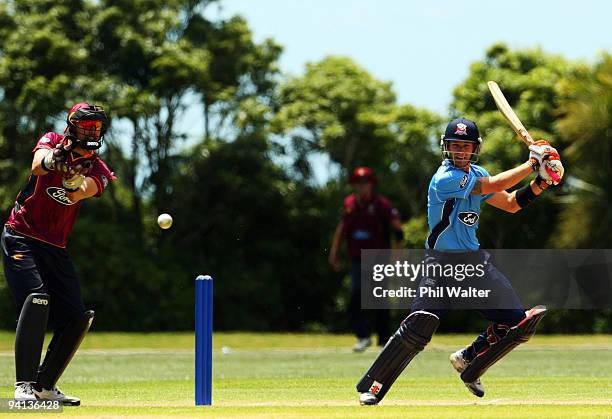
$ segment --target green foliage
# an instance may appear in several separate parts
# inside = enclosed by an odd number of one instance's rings
[[[298,154],[296,161],[303,162],[309,153],[325,151],[333,161],[338,163],[345,169],[365,163],[375,168],[382,165],[376,159],[384,156],[384,150],[392,140],[390,126],[395,98],[390,84],[378,81],[348,58],[340,57],[328,57],[320,62],[307,64],[305,75],[288,81],[280,88],[279,99],[280,108],[273,123],[276,132],[289,135]],[[304,176],[310,176],[310,167],[302,166],[297,169]]]
[[[609,233],[612,226],[612,213],[609,208],[612,198],[612,56],[604,54],[592,69],[584,67],[572,77],[564,80],[559,89],[563,92],[565,99],[559,104],[558,113],[563,116],[556,125],[559,135],[568,146],[565,153],[572,176],[568,182],[571,189],[571,198],[565,201],[553,245],[560,247],[582,247],[611,248],[612,238]]]

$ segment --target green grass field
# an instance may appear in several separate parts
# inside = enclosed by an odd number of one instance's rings
[[[214,407],[193,407],[193,334],[143,334],[91,333],[59,384],[65,392],[81,397],[83,404],[79,407],[66,407],[60,416],[110,417],[115,416],[156,416],[289,417],[454,417],[506,418],[511,417],[612,417],[612,336],[536,336],[490,370],[483,379],[487,392],[483,400],[471,396],[447,361],[449,353],[470,341],[471,335],[437,335],[427,349],[415,359],[396,383],[380,406],[363,407],[358,405],[355,384],[377,354],[378,348],[359,354],[351,353],[352,337],[333,335],[217,333],[214,338]],[[13,353],[13,334],[0,331],[0,397],[11,397],[14,378]]]

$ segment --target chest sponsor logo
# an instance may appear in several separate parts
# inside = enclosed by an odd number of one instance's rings
[[[473,226],[477,222],[479,218],[478,214],[474,212],[469,211],[467,212],[459,212],[458,215],[458,219],[464,224],[468,226]]]
[[[460,188],[464,189],[468,181],[468,175],[464,175],[459,184]]]
[[[59,203],[63,205],[69,206],[75,203],[68,198],[66,190],[62,188],[56,187],[50,187],[46,189],[47,194],[54,200]]]

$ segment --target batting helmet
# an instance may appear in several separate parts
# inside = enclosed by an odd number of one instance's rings
[[[79,146],[84,149],[91,150],[95,150],[100,148],[103,141],[103,137],[109,126],[109,120],[103,108],[97,105],[91,105],[88,103],[82,102],[74,105],[69,111],[67,117],[67,130],[75,142],[75,146]]]
[[[475,122],[465,118],[460,117],[451,121],[447,126],[444,135],[441,137],[440,146],[443,152],[445,158],[452,160],[452,154],[448,149],[448,141],[461,141],[474,143],[475,147],[471,157],[470,161],[474,163],[478,161],[482,140],[479,130]]]

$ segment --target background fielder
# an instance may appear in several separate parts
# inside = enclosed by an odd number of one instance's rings
[[[482,201],[513,214],[528,205],[552,183],[550,176],[544,169],[542,162],[547,158],[560,160],[558,152],[543,140],[530,147],[530,157],[527,163],[492,177],[484,168],[474,164],[478,159],[482,140],[475,122],[460,117],[449,123],[442,138],[441,145],[445,159],[431,180],[428,193],[428,220],[430,232],[426,244],[428,258],[452,260],[466,255],[487,257],[480,249],[476,233],[479,224],[480,208]],[[513,292],[509,282],[490,262],[486,270],[486,278],[493,286],[506,289],[509,296],[505,301],[505,307],[478,311],[491,322],[489,327],[479,335],[471,345],[452,354],[451,362],[470,391],[480,397],[484,396],[484,388],[479,378],[489,367],[520,343],[526,341],[535,331],[535,327],[545,313],[545,309],[541,305],[525,313],[518,297]],[[403,322],[368,371],[357,385],[361,404],[376,404],[383,398],[399,375],[408,364],[428,343],[439,324],[439,320],[447,308],[435,299],[418,298],[413,301],[411,313]],[[526,186],[512,192],[506,192],[534,171],[538,171],[538,177]],[[428,277],[422,280],[437,280]]]
[[[63,135],[50,132],[41,137],[34,149],[31,174],[24,188],[20,191],[2,234],[3,264],[5,276],[16,305],[18,320],[15,342],[15,361],[16,373],[15,400],[56,400],[68,405],[79,405],[81,400],[63,394],[57,387],[56,383],[76,352],[93,319],[94,313],[85,309],[77,275],[65,246],[83,200],[94,196],[99,197],[115,177],[96,153],[110,122],[100,106],[78,103],[72,107],[68,113],[66,130]],[[54,332],[43,361],[39,367],[40,357],[47,323]]]
[[[391,233],[395,238],[395,246],[400,246],[403,239],[403,234],[399,212],[387,198],[375,191],[377,178],[369,167],[356,167],[348,181],[357,191],[344,199],[343,215],[336,228],[330,251],[329,262],[337,272],[340,268],[337,253],[342,239],[346,239],[348,253],[351,260],[351,292],[348,310],[352,329],[358,339],[352,350],[358,352],[365,351],[371,344],[371,327],[367,311],[361,308],[361,249],[383,249],[391,247]],[[389,309],[375,310],[375,327],[379,345],[384,345],[390,337],[390,323]]]

